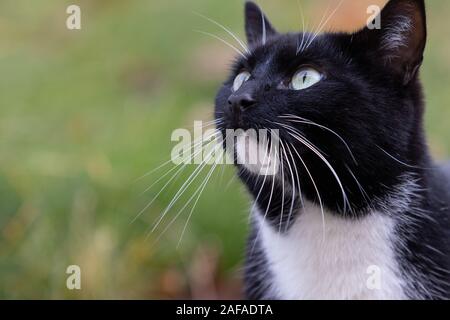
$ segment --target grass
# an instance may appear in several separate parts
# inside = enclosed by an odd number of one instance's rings
[[[182,178],[164,193],[134,224],[130,222],[157,193],[167,179],[145,194],[140,193],[161,175],[161,171],[135,182],[137,178],[167,160],[171,150],[170,136],[173,129],[192,126],[193,119],[210,119],[215,91],[225,76],[232,52],[218,43],[191,31],[197,29],[220,34],[219,30],[190,12],[196,11],[223,22],[242,35],[242,3],[238,1],[177,0],[171,1],[77,1],[82,9],[82,31],[70,31],[65,28],[66,7],[73,2],[44,0],[33,2],[3,0],[0,5],[0,186],[0,298],[161,298],[184,297],[239,297],[239,271],[246,231],[248,199],[242,186],[235,180],[225,187],[233,176],[233,169],[227,168],[223,174],[219,170],[199,201],[180,248],[176,248],[187,215],[182,216],[154,247],[155,235],[149,235],[148,229],[182,184]],[[446,34],[446,17],[450,12],[450,3],[430,4],[430,41],[423,73],[428,103],[427,126],[434,153],[443,158],[450,152],[449,107],[450,61],[447,54],[450,47]],[[299,26],[296,1],[261,2],[281,30],[295,29]],[[78,264],[82,271],[82,291],[68,291],[65,285],[67,265]],[[310,0],[305,6],[306,12],[321,12],[321,4],[313,6]]]

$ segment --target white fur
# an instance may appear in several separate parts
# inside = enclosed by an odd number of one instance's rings
[[[257,133],[252,134],[248,132],[245,132],[237,136],[236,143],[236,151],[238,163],[244,165],[247,170],[255,174],[268,176],[277,174],[279,171],[279,165],[280,163],[279,158],[276,152],[276,147],[272,146],[269,148],[268,142],[258,142],[256,135]]]
[[[411,34],[413,28],[411,19],[407,16],[398,16],[395,22],[385,26],[385,33],[382,40],[382,49],[389,51],[395,51],[403,47],[408,47],[408,40]]]
[[[285,299],[406,299],[404,289],[406,285],[401,276],[393,248],[394,229],[395,223],[393,219],[378,212],[373,212],[369,215],[359,220],[344,219],[330,213],[325,212],[325,227],[324,227],[320,208],[309,202],[305,202],[305,207],[299,212],[296,220],[287,235],[279,234],[277,230],[264,221],[261,214],[256,214],[258,224],[260,229],[262,246],[269,262],[269,268],[273,276],[273,282],[272,289],[277,297]],[[380,269],[380,289],[374,289],[367,285],[373,265]]]

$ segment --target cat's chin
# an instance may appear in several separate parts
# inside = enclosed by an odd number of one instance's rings
[[[268,144],[260,141],[246,131],[236,137],[236,143],[235,147],[237,164],[243,167],[251,173],[256,175],[267,176],[273,176],[279,173],[280,162],[279,157],[271,148],[268,148]]]

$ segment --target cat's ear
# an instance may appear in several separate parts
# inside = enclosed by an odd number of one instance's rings
[[[258,5],[248,0],[245,5],[245,26],[247,38],[248,43],[250,47],[253,47],[261,44],[265,44],[266,40],[277,33],[275,29],[274,29],[265,15]]]
[[[372,58],[378,59],[392,70],[402,81],[404,85],[408,84],[416,75],[422,63],[427,37],[426,17],[424,0],[390,0],[375,21],[379,21],[378,28],[376,22],[354,35],[372,54]]]

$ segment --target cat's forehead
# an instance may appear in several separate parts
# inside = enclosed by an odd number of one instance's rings
[[[298,33],[294,34],[286,34],[280,35],[269,40],[266,44],[255,47],[248,59],[248,63],[255,69],[264,68],[274,68],[287,65],[298,62],[298,60],[306,59],[323,58],[334,54],[333,49],[335,40],[332,34],[322,34],[318,35],[310,33]]]
[[[249,58],[250,62],[257,64],[258,63],[266,63],[270,60],[273,60],[281,55],[294,54],[296,53],[298,41],[295,39],[301,38],[301,35],[296,35],[287,34],[283,35],[279,35],[268,40],[267,42],[256,47],[252,51],[252,53]]]

